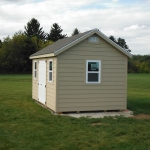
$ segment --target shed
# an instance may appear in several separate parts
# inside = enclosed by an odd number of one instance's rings
[[[89,31],[82,33],[66,38],[62,39],[31,55],[29,59],[32,59],[32,98],[41,103],[55,112],[83,111],[111,110],[125,110],[127,107],[127,67],[128,57],[131,58],[132,56],[129,52],[117,45],[101,32],[97,28]]]

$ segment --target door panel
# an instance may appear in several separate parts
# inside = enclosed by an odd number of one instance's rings
[[[39,61],[39,70],[38,85],[38,98],[41,103],[45,104],[46,100],[46,62],[44,61]]]

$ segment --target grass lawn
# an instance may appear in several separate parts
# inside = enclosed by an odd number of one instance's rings
[[[48,110],[42,107],[36,103],[31,99],[31,75],[0,75],[0,150],[9,150],[7,149],[16,150],[82,150],[94,150],[115,149],[121,150],[123,149],[128,150],[132,149],[137,150],[146,150],[150,149],[150,119],[138,118],[140,119],[132,118],[116,117],[115,119],[111,117],[106,117],[103,119],[96,119],[82,118],[78,119],[65,116],[55,116],[51,114]],[[128,74],[128,109],[133,110],[135,114],[147,114],[147,118],[150,117],[150,75],[146,74]]]
[[[143,113],[150,114],[150,74],[129,74],[128,77],[128,109],[130,109],[135,112],[133,113],[136,114]]]

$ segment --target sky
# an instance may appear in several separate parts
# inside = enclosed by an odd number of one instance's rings
[[[131,50],[131,54],[138,54],[143,55],[150,54],[150,0],[0,0],[0,39],[2,40],[8,36],[12,37],[14,34],[20,30],[24,31],[24,28],[31,19],[34,18],[38,20],[41,26],[46,33],[49,33],[53,23],[58,23],[63,30],[62,34],[67,34],[67,36],[70,36],[75,28],[78,28],[80,32],[84,32],[93,29],[97,28],[104,34],[107,36],[113,35],[116,39],[120,37],[124,39]]]

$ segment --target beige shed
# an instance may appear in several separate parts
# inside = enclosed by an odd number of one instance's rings
[[[72,36],[58,41],[35,53],[30,56],[30,59],[32,59],[32,69],[33,67],[32,76],[32,98],[47,106],[49,108],[55,112],[84,111],[111,110],[123,110],[127,108],[127,67],[128,57],[131,58],[132,56],[128,51],[122,48],[110,40],[110,39],[97,29],[94,29],[89,31]]]

